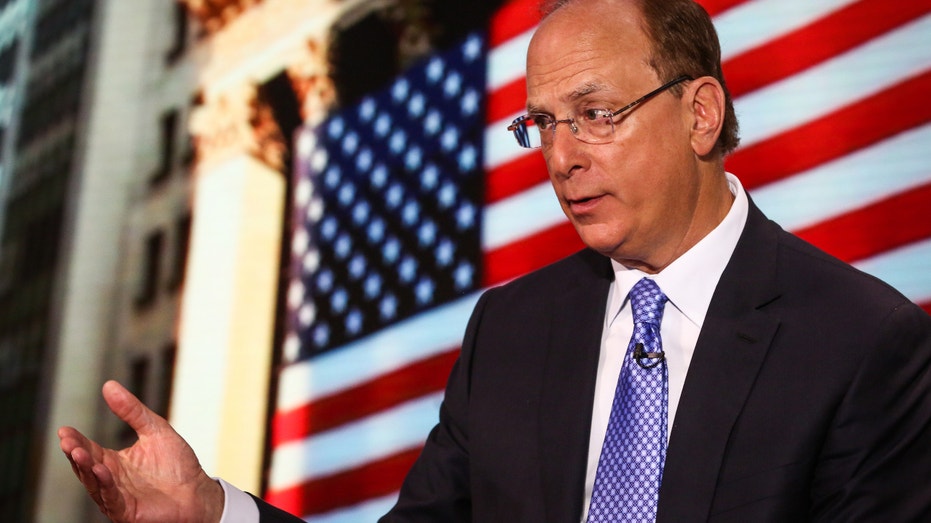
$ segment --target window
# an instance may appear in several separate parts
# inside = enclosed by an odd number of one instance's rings
[[[152,185],[160,183],[167,179],[171,172],[174,162],[177,143],[176,139],[179,116],[178,110],[173,109],[164,113],[160,120],[160,163],[151,179]]]
[[[185,5],[180,1],[175,1],[173,17],[174,18],[173,33],[173,37],[170,49],[166,52],[165,59],[167,65],[172,65],[183,55],[186,48],[188,32],[188,14]]]
[[[172,270],[168,285],[169,290],[177,290],[183,284],[184,280],[189,247],[192,221],[190,213],[179,218],[175,226],[174,240],[175,240],[172,264]]]
[[[164,233],[160,230],[150,234],[146,239],[144,256],[142,270],[142,278],[138,294],[135,301],[137,308],[143,308],[151,305],[155,300],[157,292],[161,269],[161,258],[164,241]]]

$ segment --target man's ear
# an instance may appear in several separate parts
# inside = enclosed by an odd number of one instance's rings
[[[715,78],[706,76],[694,80],[688,85],[684,94],[690,106],[692,116],[691,139],[692,148],[698,156],[705,157],[714,151],[719,136],[723,128],[725,109],[725,97],[723,88]]]

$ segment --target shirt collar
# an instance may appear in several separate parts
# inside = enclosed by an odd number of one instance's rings
[[[690,249],[657,274],[651,275],[636,269],[629,269],[612,259],[615,278],[608,311],[619,311],[633,285],[643,277],[654,279],[672,304],[690,321],[701,328],[716,286],[734,250],[745,225],[749,208],[747,195],[739,180],[730,173],[726,173],[728,186],[735,199],[722,222]]]

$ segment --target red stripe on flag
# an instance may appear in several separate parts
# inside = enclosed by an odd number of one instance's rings
[[[489,31],[489,47],[495,47],[531,29],[540,21],[539,0],[513,0],[502,7],[491,20]]]
[[[931,315],[931,302],[927,302],[925,303],[920,303],[919,306],[923,309],[930,315]]]
[[[485,192],[485,203],[493,203],[514,195],[549,180],[546,165],[542,155],[535,151],[523,155],[494,169],[488,171],[486,175]]]
[[[523,239],[486,253],[484,257],[485,271],[483,281],[483,286],[490,286],[499,284],[547,265],[571,254],[584,247],[574,228],[570,223],[567,222],[550,228]]]
[[[847,262],[853,262],[924,239],[931,237],[931,220],[927,219],[928,211],[931,207],[931,182],[924,185],[804,229],[795,232],[798,236]]]
[[[305,516],[324,513],[339,508],[350,506],[374,498],[388,495],[397,491],[407,473],[422,450],[418,447],[378,460],[367,463],[360,467],[309,481],[288,489],[268,491],[264,498],[267,502],[292,514]]]
[[[931,70],[860,101],[798,127],[736,151],[727,161],[728,170],[740,173],[745,189],[750,190],[831,161],[896,134],[931,121],[931,104],[927,103],[927,93],[931,91]]]
[[[486,122],[494,123],[515,113],[522,112],[525,106],[526,96],[526,81],[524,76],[499,88],[492,92],[488,93],[486,100]]]
[[[863,0],[839,10],[824,18],[730,59],[723,66],[729,90],[734,98],[788,77],[836,56],[898,27],[931,11],[931,0],[905,2],[891,10],[887,0]]]
[[[710,16],[714,17],[728,10],[746,2],[750,0],[698,0],[698,3],[703,6]]]
[[[424,359],[392,372],[379,376],[375,379],[318,399],[300,407],[288,411],[275,413],[272,423],[272,446],[276,447],[285,443],[301,439],[368,416],[430,393],[442,390],[459,352],[458,347]]]

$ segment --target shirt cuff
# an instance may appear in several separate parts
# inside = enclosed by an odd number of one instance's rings
[[[258,508],[251,496],[219,478],[215,478],[224,490],[224,506],[221,518],[220,523],[259,523],[260,519]]]

